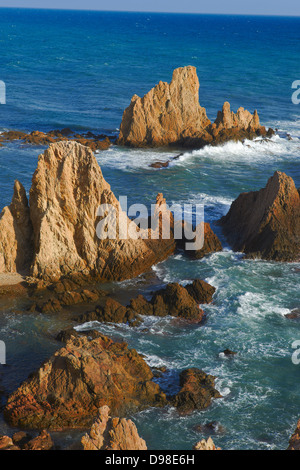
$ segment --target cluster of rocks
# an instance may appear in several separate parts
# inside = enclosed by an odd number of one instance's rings
[[[36,451],[45,450],[49,451],[54,449],[54,444],[49,434],[46,430],[42,430],[39,435],[34,438],[29,434],[21,431],[14,433],[12,437],[6,436],[0,436],[0,450],[23,450]]]
[[[8,142],[17,140],[26,144],[42,146],[47,146],[52,143],[63,141],[72,141],[77,142],[88,147],[93,151],[106,150],[111,146],[115,139],[114,137],[110,136],[93,134],[91,131],[83,134],[75,133],[70,128],[66,128],[61,130],[55,130],[47,132],[34,131],[30,133],[24,133],[26,132],[12,130],[1,133],[0,138],[0,146]]]
[[[237,140],[252,139],[259,136],[272,136],[274,132],[271,128],[268,132],[260,123],[257,111],[252,114],[243,108],[239,108],[237,113],[232,112],[229,103],[225,102],[222,111],[219,111],[214,124],[208,119],[205,108],[201,107],[199,101],[199,82],[195,67],[189,66],[175,69],[170,84],[161,81],[143,97],[133,96],[130,104],[124,112],[117,144],[133,147],[161,147],[169,145],[192,148],[201,148],[208,144],[215,145],[231,140]]]
[[[108,406],[115,417],[151,406],[160,407],[170,404],[178,408],[180,413],[189,413],[196,409],[204,409],[211,404],[212,399],[221,397],[215,386],[213,377],[198,369],[189,369],[181,373],[180,378],[181,390],[174,396],[167,396],[153,380],[153,373],[143,358],[133,349],[129,349],[126,343],[115,342],[97,331],[91,331],[81,334],[74,331],[61,332],[60,339],[66,341],[66,345],[55,353],[13,393],[9,397],[4,410],[4,416],[8,423],[18,428],[60,430],[70,428],[90,427],[101,406]]]
[[[103,307],[99,306],[93,311],[84,314],[79,317],[80,322],[88,322],[93,321],[119,323],[127,323],[132,326],[135,326],[142,321],[141,316],[157,316],[162,317],[167,316],[171,316],[184,319],[196,323],[200,323],[204,317],[204,312],[199,306],[199,304],[208,304],[212,301],[215,288],[203,280],[197,279],[190,284],[183,286],[177,283],[170,283],[164,288],[154,293],[151,299],[147,300],[143,295],[140,295],[130,301],[129,306],[124,306],[115,300],[108,298]]]

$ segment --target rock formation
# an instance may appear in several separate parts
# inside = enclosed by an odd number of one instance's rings
[[[0,450],[15,450],[19,451],[22,450],[39,451],[43,450],[46,451],[53,450],[54,444],[50,436],[46,430],[42,430],[39,435],[34,438],[27,434],[23,432],[18,432],[14,434],[11,438],[7,436],[0,436]]]
[[[71,336],[66,345],[45,362],[38,371],[33,374],[9,397],[4,412],[5,419],[12,425],[20,428],[37,429],[57,429],[85,427],[90,426],[100,407],[106,405],[110,408],[113,414],[122,414],[126,411],[133,411],[149,406],[163,406],[167,399],[158,386],[151,380],[153,375],[149,367],[137,352],[128,348],[126,343],[116,343],[99,333],[95,332],[90,336]]]
[[[18,272],[23,274],[29,267],[32,260],[33,252],[32,248],[33,234],[32,225],[30,219],[27,196],[24,188],[19,181],[15,181],[13,198],[10,206],[4,208],[0,216],[0,273],[11,273]]]
[[[199,82],[195,67],[188,66],[174,70],[171,83],[161,82],[152,89],[142,98],[134,95],[128,108],[124,111],[117,144],[135,147],[152,147],[174,145],[193,148],[200,148],[208,144],[218,144],[230,140],[241,140],[267,134],[266,129],[260,125],[257,110],[253,114],[241,107],[236,113],[231,112],[229,103],[225,102],[213,125],[208,118],[205,109],[199,105]],[[273,135],[271,130],[267,135]]]
[[[300,261],[300,195],[292,179],[284,173],[277,171],[269,180],[265,188],[255,192],[243,193],[233,202],[227,215],[220,220],[224,233],[234,250],[244,252],[250,258],[262,258],[267,260],[284,261]]]
[[[51,282],[75,273],[103,280],[121,280],[134,277],[148,269],[154,264],[166,258],[175,248],[175,243],[172,237],[162,241],[153,230],[139,230],[134,222],[129,220],[103,177],[101,170],[91,150],[75,142],[59,142],[51,145],[39,158],[37,170],[34,174],[30,194],[30,208],[29,210],[25,191],[21,184],[16,182],[12,204],[2,212],[0,223],[0,272],[21,272],[31,262],[31,276]],[[97,210],[102,203],[110,206],[111,212],[107,215],[97,216]],[[140,239],[125,238],[132,224]],[[105,226],[112,230],[112,238],[108,238]],[[98,238],[98,228],[102,226],[102,237]],[[34,237],[34,246],[32,250],[32,226]]]
[[[204,439],[200,441],[194,445],[193,450],[221,450],[221,448],[216,448],[216,446],[210,436],[207,440]]]
[[[186,414],[195,410],[204,409],[209,406],[214,398],[223,398],[215,388],[215,377],[207,374],[201,370],[196,368],[189,368],[180,373],[180,382],[181,390],[172,400],[172,404],[177,408],[179,412]]]
[[[180,240],[176,240],[177,247],[183,249],[188,257],[195,259],[200,259],[209,254],[222,251],[222,245],[219,239],[216,235],[211,228],[209,223],[205,222],[201,222],[197,227],[195,232],[199,234],[198,236],[201,237],[202,232],[204,237],[203,240],[203,247],[199,249],[192,250],[186,249],[187,243],[195,242],[195,239],[189,240],[185,237],[183,231],[183,238]],[[184,230],[184,224],[183,227]]]
[[[199,105],[199,81],[196,72],[196,68],[191,66],[174,69],[172,80],[170,84],[161,81],[142,98],[134,95],[128,108],[124,111],[118,142],[121,145],[128,145],[133,147],[150,146],[163,146],[171,144],[177,144],[189,136],[193,135],[206,127],[210,122],[206,115],[206,110]]]
[[[117,450],[121,451],[128,450],[148,450],[144,440],[140,438],[135,424],[129,419],[112,418],[108,415],[110,411],[108,406],[104,406],[99,409],[97,417],[91,428],[90,432],[84,435],[81,441],[84,450]]]
[[[164,288],[158,291],[152,296],[151,300],[147,300],[144,296],[140,295],[130,301],[130,305],[125,307],[118,302],[112,299],[108,299],[103,307],[98,306],[95,311],[86,313],[80,316],[80,322],[98,321],[102,322],[127,323],[131,326],[135,326],[142,321],[141,315],[161,316],[161,317],[169,315],[199,323],[203,320],[204,315],[204,311],[199,308],[199,304],[211,303],[215,288],[204,281],[198,279],[184,287],[177,283],[173,283],[169,284]]]
[[[297,424],[297,426],[294,433],[291,437],[290,441],[289,442],[289,446],[287,450],[300,450],[300,419]]]

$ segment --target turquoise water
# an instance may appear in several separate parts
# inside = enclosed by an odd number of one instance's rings
[[[40,130],[67,127],[74,129],[116,133],[125,107],[134,93],[143,94],[161,79],[170,81],[174,67],[190,64],[196,66],[201,83],[200,101],[212,119],[225,100],[229,100],[234,110],[241,105],[252,111],[257,107],[263,124],[279,128],[279,134],[269,142],[228,143],[224,146],[186,153],[164,170],[149,168],[150,161],[165,160],[179,152],[155,150],[132,150],[115,147],[96,155],[103,173],[116,195],[128,195],[129,203],[154,203],[157,192],[163,192],[168,202],[205,204],[205,219],[212,223],[226,213],[231,203],[241,192],[262,188],[275,170],[285,171],[300,186],[299,156],[300,152],[300,107],[291,103],[291,83],[300,77],[300,19],[218,16],[1,10],[0,23],[1,79],[7,84],[7,105],[0,107],[0,125],[2,129]],[[154,287],[173,281],[186,282],[197,277],[205,279],[217,288],[213,304],[205,307],[208,318],[202,327],[188,326],[170,319],[146,319],[143,327],[130,329],[125,326],[92,325],[113,336],[125,338],[131,346],[146,355],[150,365],[167,365],[168,371],[161,384],[169,392],[177,391],[179,370],[189,367],[199,367],[217,377],[217,387],[225,398],[215,401],[208,410],[181,418],[174,409],[148,410],[133,417],[150,449],[188,449],[204,435],[194,432],[194,425],[218,420],[225,429],[225,434],[212,436],[218,445],[226,449],[284,449],[300,415],[299,366],[292,365],[293,341],[300,339],[299,322],[285,319],[285,314],[300,306],[299,283],[300,265],[244,260],[241,255],[230,250],[217,227],[213,227],[224,243],[225,251],[194,262],[179,254],[156,266],[150,273],[135,280],[104,286],[125,303],[138,292],[148,292]],[[6,392],[10,392],[59,346],[50,336],[69,324],[72,314],[44,316],[24,313],[20,305],[8,304],[1,307],[0,336],[7,344],[8,366],[0,368],[0,380]],[[10,203],[14,178],[20,179],[28,191],[40,148],[13,143],[0,148],[0,206]],[[227,347],[239,353],[233,360],[223,358],[218,354]],[[10,432],[0,420],[0,432]],[[293,141],[286,140],[286,133],[292,134]]]

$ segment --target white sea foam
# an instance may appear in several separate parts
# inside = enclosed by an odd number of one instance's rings
[[[239,306],[237,309],[237,313],[243,316],[248,317],[257,317],[269,315],[276,314],[284,316],[291,311],[286,308],[279,307],[276,303],[276,299],[269,300],[268,295],[251,292],[246,292],[238,297]]]

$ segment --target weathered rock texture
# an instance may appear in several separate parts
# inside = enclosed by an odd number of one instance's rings
[[[200,259],[209,254],[222,251],[222,245],[219,239],[216,235],[211,228],[209,223],[205,222],[201,222],[196,229],[196,234],[197,232],[200,240],[203,232],[203,244],[202,248],[198,249],[186,249],[188,243],[195,242],[195,239],[189,241],[184,235],[184,223],[183,226],[183,238],[180,240],[176,240],[177,247],[183,249],[188,256],[193,259]]]
[[[54,444],[50,436],[46,430],[42,430],[39,435],[34,438],[27,434],[23,432],[18,432],[14,434],[11,438],[7,436],[0,436],[0,450],[31,450],[29,451],[53,450]]]
[[[214,443],[210,436],[207,440],[204,439],[200,441],[194,445],[193,450],[221,450],[221,448],[217,448]]]
[[[217,144],[232,140],[241,140],[247,138],[253,138],[259,135],[266,135],[266,129],[260,125],[257,110],[253,114],[241,107],[236,113],[231,112],[229,103],[225,102],[213,125],[208,118],[205,109],[199,105],[199,82],[195,67],[189,66],[174,70],[171,83],[161,82],[152,89],[142,98],[134,95],[128,108],[124,111],[118,142],[119,144],[134,147],[149,147],[174,145],[195,148],[200,148],[208,144]]]
[[[86,427],[90,426],[99,408],[105,405],[109,406],[113,414],[119,415],[125,412],[141,409],[148,406],[161,406],[165,404],[166,398],[157,384],[151,381],[153,375],[149,367],[135,350],[129,350],[126,343],[117,343],[95,331],[92,337],[80,336],[71,336],[65,347],[59,350],[20,386],[9,398],[4,413],[6,420],[16,427],[32,429],[56,429]]]
[[[180,412],[186,414],[198,409],[204,409],[209,406],[214,398],[221,398],[220,393],[215,388],[215,377],[207,374],[202,370],[195,368],[189,368],[180,373],[180,386],[182,387],[179,393],[173,398],[172,403]]]
[[[199,105],[199,81],[197,76],[195,67],[189,66],[174,70],[171,83],[161,82],[152,89],[142,98],[134,95],[129,106],[124,112],[119,135],[118,143],[122,145],[129,145],[134,147],[147,146],[162,146],[177,143],[205,128],[210,122],[206,115],[206,110]]]
[[[171,316],[181,318],[199,323],[203,320],[204,312],[199,306],[199,304],[206,304],[211,302],[215,292],[215,288],[202,280],[198,279],[184,287],[177,283],[173,283],[169,284],[164,288],[156,292],[149,301],[144,296],[140,295],[130,301],[130,305],[125,307],[118,302],[112,299],[108,299],[103,307],[99,306],[94,311],[85,313],[79,317],[81,322],[97,321],[102,322],[127,323],[131,326],[135,326],[142,321],[140,315],[162,316]]]
[[[289,442],[289,446],[287,450],[300,450],[300,419],[297,424],[297,426],[294,433],[291,437],[290,441]]]
[[[147,450],[146,442],[140,438],[135,424],[129,419],[111,418],[109,415],[110,411],[108,406],[104,406],[99,409],[97,418],[93,424],[89,433],[85,434],[81,440],[84,450]]]
[[[17,272],[22,273],[28,269],[32,260],[33,252],[33,231],[29,211],[27,196],[24,188],[19,181],[15,181],[13,198],[10,206],[4,208],[0,216],[0,273],[13,273]]]
[[[248,257],[280,261],[300,261],[300,195],[292,179],[284,173],[277,171],[269,180],[265,188],[255,192],[243,193],[233,202],[227,215],[220,220],[224,233],[235,250],[246,253]]]
[[[95,276],[103,280],[119,280],[136,276],[172,252],[174,248],[174,240],[135,240],[131,239],[123,240],[119,235],[121,230],[127,231],[130,221],[122,210],[109,185],[104,179],[100,168],[91,150],[79,144],[71,142],[62,142],[58,144],[52,144],[39,158],[38,167],[33,177],[32,187],[30,193],[30,210],[35,236],[35,254],[32,269],[32,276],[37,277],[55,279],[73,272],[81,272]],[[108,204],[114,207],[117,218],[116,239],[99,239],[96,232],[97,223],[101,220],[96,215],[99,204]],[[109,224],[114,223],[109,219]]]

